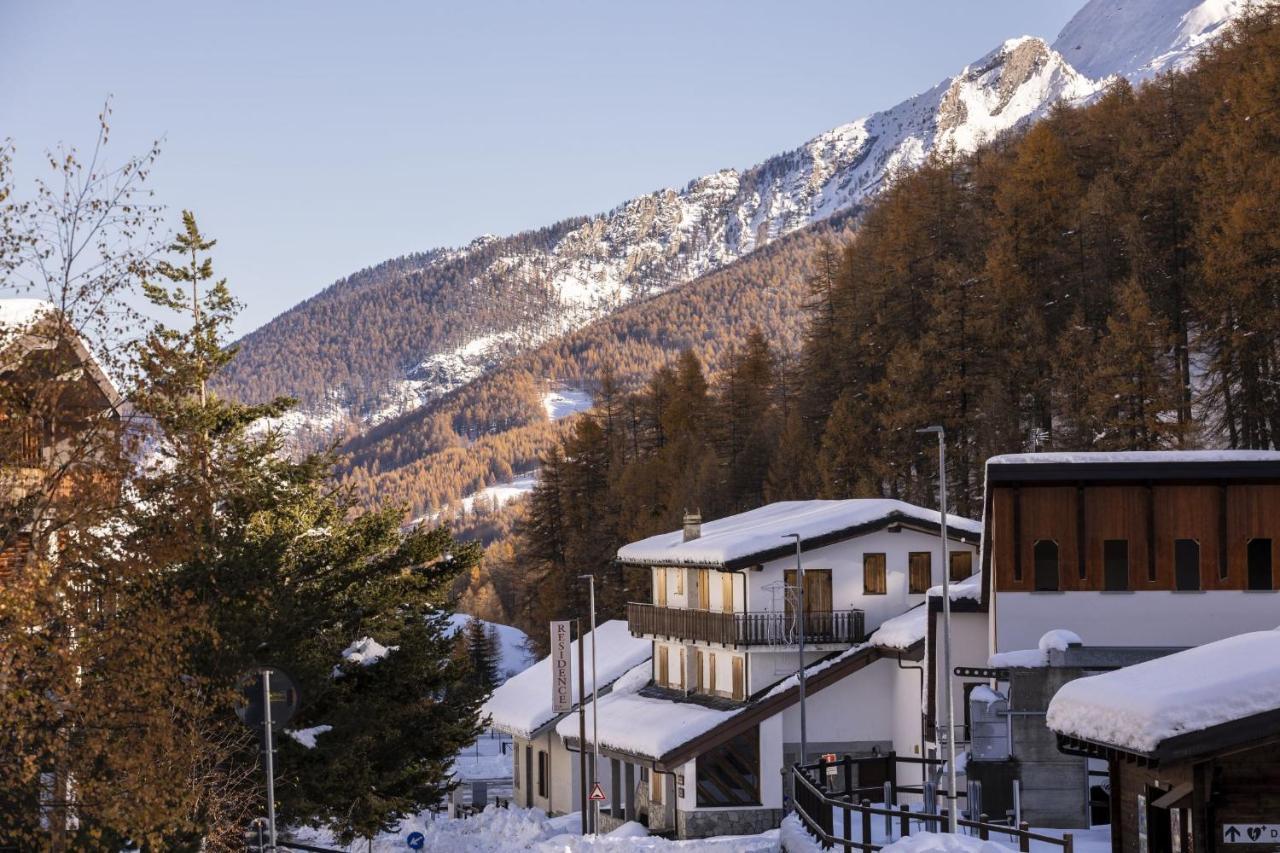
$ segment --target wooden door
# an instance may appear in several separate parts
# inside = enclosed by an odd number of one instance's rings
[[[658,607],[667,607],[667,573],[665,568],[655,568],[655,602]]]

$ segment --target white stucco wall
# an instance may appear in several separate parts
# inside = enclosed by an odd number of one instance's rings
[[[893,661],[880,660],[806,698],[807,735],[810,742],[843,741],[889,741],[893,739],[895,710],[893,685],[896,665]],[[797,702],[783,712],[783,730],[785,742],[798,743],[800,738],[800,710]]]
[[[956,667],[986,667],[988,660],[988,613],[952,612],[952,671]],[[939,729],[943,725],[946,702],[942,640],[942,616],[940,612],[936,617],[938,634],[935,640],[934,659],[930,662],[934,668],[937,690],[935,714]],[[976,683],[979,679],[963,679],[952,675],[956,732],[959,739],[963,741],[964,701],[964,684]]]
[[[1193,646],[1252,631],[1273,629],[1280,625],[1280,591],[1218,591],[1185,592],[1165,591],[1116,592],[1001,592],[996,595],[995,651],[1035,648],[1043,634],[1054,628],[1066,628],[1078,634],[1086,646]]]
[[[886,620],[924,601],[924,594],[909,594],[908,555],[912,552],[928,552],[932,554],[932,585],[942,584],[942,566],[940,537],[903,528],[898,534],[883,530],[806,552],[801,556],[805,569],[826,569],[832,571],[832,605],[835,610],[862,609],[865,613],[865,626],[868,632]],[[760,571],[747,571],[748,596],[747,609],[754,611],[785,610],[781,592],[766,588],[784,581],[784,572],[795,567],[794,555],[767,562]],[[864,595],[863,554],[884,553],[886,557],[886,595]],[[948,546],[951,551],[964,550],[975,554],[973,565],[977,571],[976,544],[963,544],[952,541]]]

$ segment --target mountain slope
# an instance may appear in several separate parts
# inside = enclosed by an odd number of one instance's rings
[[[938,147],[969,151],[983,141],[1040,115],[1059,99],[1080,100],[1098,93],[1106,75],[1125,72],[1161,56],[1164,68],[1188,52],[1235,7],[1229,0],[1209,0],[1190,10],[1187,0],[1144,0],[1115,9],[1120,0],[1093,0],[1064,30],[1058,45],[1069,43],[1095,74],[1083,74],[1040,38],[1012,39],[932,89],[884,111],[841,126],[747,170],[727,169],[625,202],[605,215],[561,222],[540,231],[502,238],[484,237],[461,249],[436,251],[391,262],[339,282],[245,338],[240,357],[223,380],[225,390],[247,399],[285,392],[301,397],[303,417],[295,417],[291,428],[309,425],[328,431],[380,421],[434,399],[515,354],[642,299],[719,268],[782,235],[857,206],[875,194],[895,171],[913,166]],[[1100,47],[1119,27],[1127,37],[1123,49]],[[1131,17],[1158,22],[1134,34]]]

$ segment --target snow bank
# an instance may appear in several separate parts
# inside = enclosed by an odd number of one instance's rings
[[[951,601],[966,600],[981,600],[983,574],[979,571],[966,579],[948,584],[949,597]],[[928,588],[927,597],[941,598],[943,593],[943,585],[939,585]]]
[[[398,646],[384,646],[370,637],[363,637],[350,644],[341,654],[345,661],[367,666],[377,662],[391,652],[397,650]]]
[[[622,547],[618,552],[618,559],[628,563],[680,565],[720,565],[733,560],[746,558],[787,545],[789,534],[799,534],[804,541],[858,526],[897,519],[938,524],[941,517],[938,512],[892,499],[851,499],[777,502],[746,512],[702,524],[700,538],[685,542],[682,530],[657,535]],[[949,514],[948,525],[976,536],[981,535],[982,523]]]
[[[1239,635],[1121,669],[1069,682],[1060,689],[1049,705],[1046,723],[1055,732],[1143,753],[1153,752],[1163,741],[1183,733],[1192,732],[1280,708],[1280,629]]]
[[[1049,666],[1049,651],[1065,651],[1070,645],[1079,645],[1083,642],[1078,634],[1066,629],[1051,629],[1040,638],[1037,649],[1014,650],[992,654],[988,660],[988,666],[998,668],[1031,668]]]
[[[879,647],[903,651],[926,637],[928,606],[922,604],[900,615],[887,620],[878,627],[870,638],[871,643]]]
[[[499,686],[480,712],[492,716],[492,726],[516,736],[527,738],[537,729],[553,720],[556,715],[552,710],[552,678],[550,658],[544,658]],[[597,655],[597,676],[601,688],[611,684],[629,670],[649,660],[651,656],[652,642],[631,637],[625,620],[615,620],[598,625],[599,647]],[[589,667],[592,651],[592,638],[588,634],[584,653]],[[577,640],[571,644],[571,657],[576,677],[577,645]],[[577,701],[577,677],[572,682],[573,700]],[[585,680],[590,690],[590,672]]]
[[[590,408],[593,402],[590,394],[584,390],[566,388],[551,391],[544,395],[542,402],[549,420],[555,421]]]
[[[499,645],[499,669],[502,682],[526,670],[533,662],[533,657],[528,647],[528,636],[521,630],[512,626],[480,620],[488,632],[491,628],[496,631]],[[447,635],[452,636],[465,627],[472,617],[466,614],[456,613],[450,615]]]
[[[928,832],[916,832],[882,848],[882,853],[1004,853],[1014,848],[991,841],[983,841],[973,836]]]
[[[316,739],[319,735],[332,730],[332,726],[328,725],[320,725],[300,730],[286,730],[286,734],[307,749],[313,749],[316,744]]]
[[[1041,652],[1058,651],[1065,651],[1070,645],[1082,645],[1083,641],[1076,633],[1066,629],[1052,629],[1044,634],[1038,642],[1038,647]]]

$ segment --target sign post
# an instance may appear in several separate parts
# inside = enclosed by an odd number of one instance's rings
[[[551,621],[551,660],[553,703],[553,711],[558,714],[569,712],[572,708],[572,670],[570,661],[571,633],[571,621]]]
[[[277,844],[274,793],[274,763],[273,730],[278,726],[283,726],[297,711],[300,701],[298,690],[288,675],[281,670],[264,667],[241,675],[239,683],[242,697],[235,710],[240,721],[251,728],[260,726],[265,758],[267,809],[267,830],[268,850],[276,852]]]

